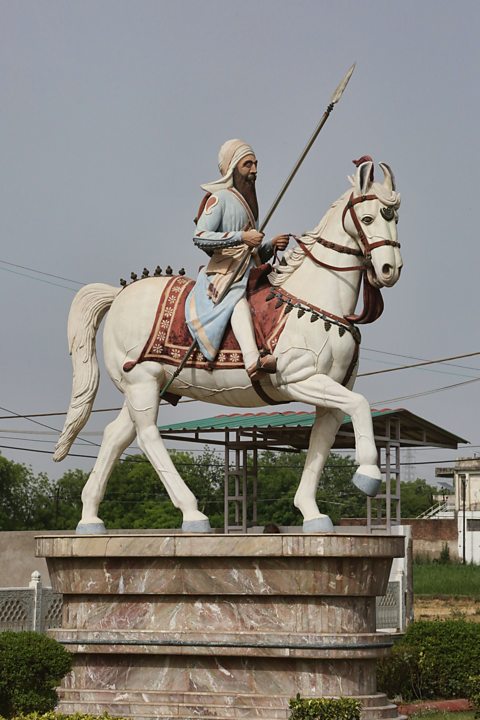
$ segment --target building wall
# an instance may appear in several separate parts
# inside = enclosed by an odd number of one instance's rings
[[[37,571],[41,573],[42,581],[45,586],[50,586],[49,576],[45,559],[35,557],[35,537],[39,535],[54,534],[43,531],[2,531],[0,535],[0,588],[12,587],[27,588],[31,579],[32,572]]]
[[[414,519],[402,519],[402,525],[407,525],[411,527],[412,537],[412,550],[414,558],[420,556],[432,559],[438,559],[446,542],[448,546],[451,560],[455,560],[459,558],[458,547],[458,536],[457,521],[455,518],[433,519]],[[356,525],[366,525],[366,519],[361,518],[357,519],[346,518],[341,520],[341,526]]]

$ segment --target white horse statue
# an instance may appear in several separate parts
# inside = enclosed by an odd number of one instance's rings
[[[363,162],[350,180],[353,187],[334,202],[316,228],[301,237],[269,274],[268,309],[281,308],[282,321],[273,351],[277,359],[277,374],[265,376],[255,389],[243,367],[184,366],[169,388],[170,394],[228,406],[254,407],[276,402],[300,402],[315,405],[316,414],[304,468],[294,503],[303,515],[304,532],[329,532],[334,529],[330,518],[320,512],[315,498],[318,482],[343,416],[350,415],[355,433],[357,471],[352,479],[355,486],[370,496],[376,496],[381,480],[368,400],[351,390],[356,376],[360,335],[354,322],[371,322],[382,310],[372,306],[371,298],[381,299],[379,288],[393,286],[399,279],[402,263],[396,229],[400,199],[390,167],[381,163],[383,183],[373,182],[373,162]],[[90,284],[81,289],[73,300],[68,323],[69,346],[73,365],[73,388],[69,410],[53,459],[62,461],[90,415],[100,379],[94,339],[103,316],[108,312],[104,332],[104,358],[109,375],[126,400],[117,418],[106,427],[97,460],[82,493],[83,513],[76,532],[88,534],[106,532],[98,512],[113,465],[137,435],[138,444],[159,475],[173,504],[182,511],[184,532],[210,532],[209,519],[198,510],[196,498],[179,475],[156,427],[160,392],[176,370],[175,364],[140,358],[152,334],[152,324],[158,316],[160,299],[175,277],[147,277],[120,289],[106,284]],[[365,313],[353,316],[363,277]]]

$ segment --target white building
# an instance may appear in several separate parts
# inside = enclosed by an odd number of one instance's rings
[[[454,497],[455,501],[453,511],[457,519],[458,535],[458,556],[465,562],[469,563],[480,564],[480,458],[459,458],[453,468],[436,467],[436,477],[453,478]]]

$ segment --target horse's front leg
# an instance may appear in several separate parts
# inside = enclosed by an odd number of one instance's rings
[[[327,460],[337,432],[343,418],[343,413],[337,410],[316,407],[316,419],[312,428],[306,460],[300,483],[294,498],[294,504],[300,511],[304,517],[303,528],[304,532],[333,532],[333,524],[328,516],[320,513],[316,500],[316,495],[320,477]]]
[[[374,497],[378,492],[381,482],[381,474],[378,464],[378,455],[374,440],[373,427],[369,403],[362,395],[353,392],[327,376],[320,373],[303,380],[278,386],[282,391],[293,400],[312,404],[319,408],[335,409],[351,417],[355,435],[356,457],[359,466],[353,478],[354,485],[368,495]]]

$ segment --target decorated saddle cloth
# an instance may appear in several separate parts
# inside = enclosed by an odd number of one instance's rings
[[[126,371],[132,369],[137,363],[145,361],[155,361],[173,365],[179,365],[193,341],[185,321],[185,306],[186,300],[196,281],[175,275],[166,285],[160,298],[153,326],[148,340],[137,361],[126,363],[124,367]],[[255,330],[258,348],[273,352],[286,322],[285,305],[277,307],[275,303],[265,301],[272,288],[266,279],[270,266],[257,268],[251,271],[247,294]],[[197,347],[184,366],[211,370],[219,368],[226,369],[240,368],[244,366],[242,355],[237,341],[229,323],[217,355],[213,361],[209,361]]]

